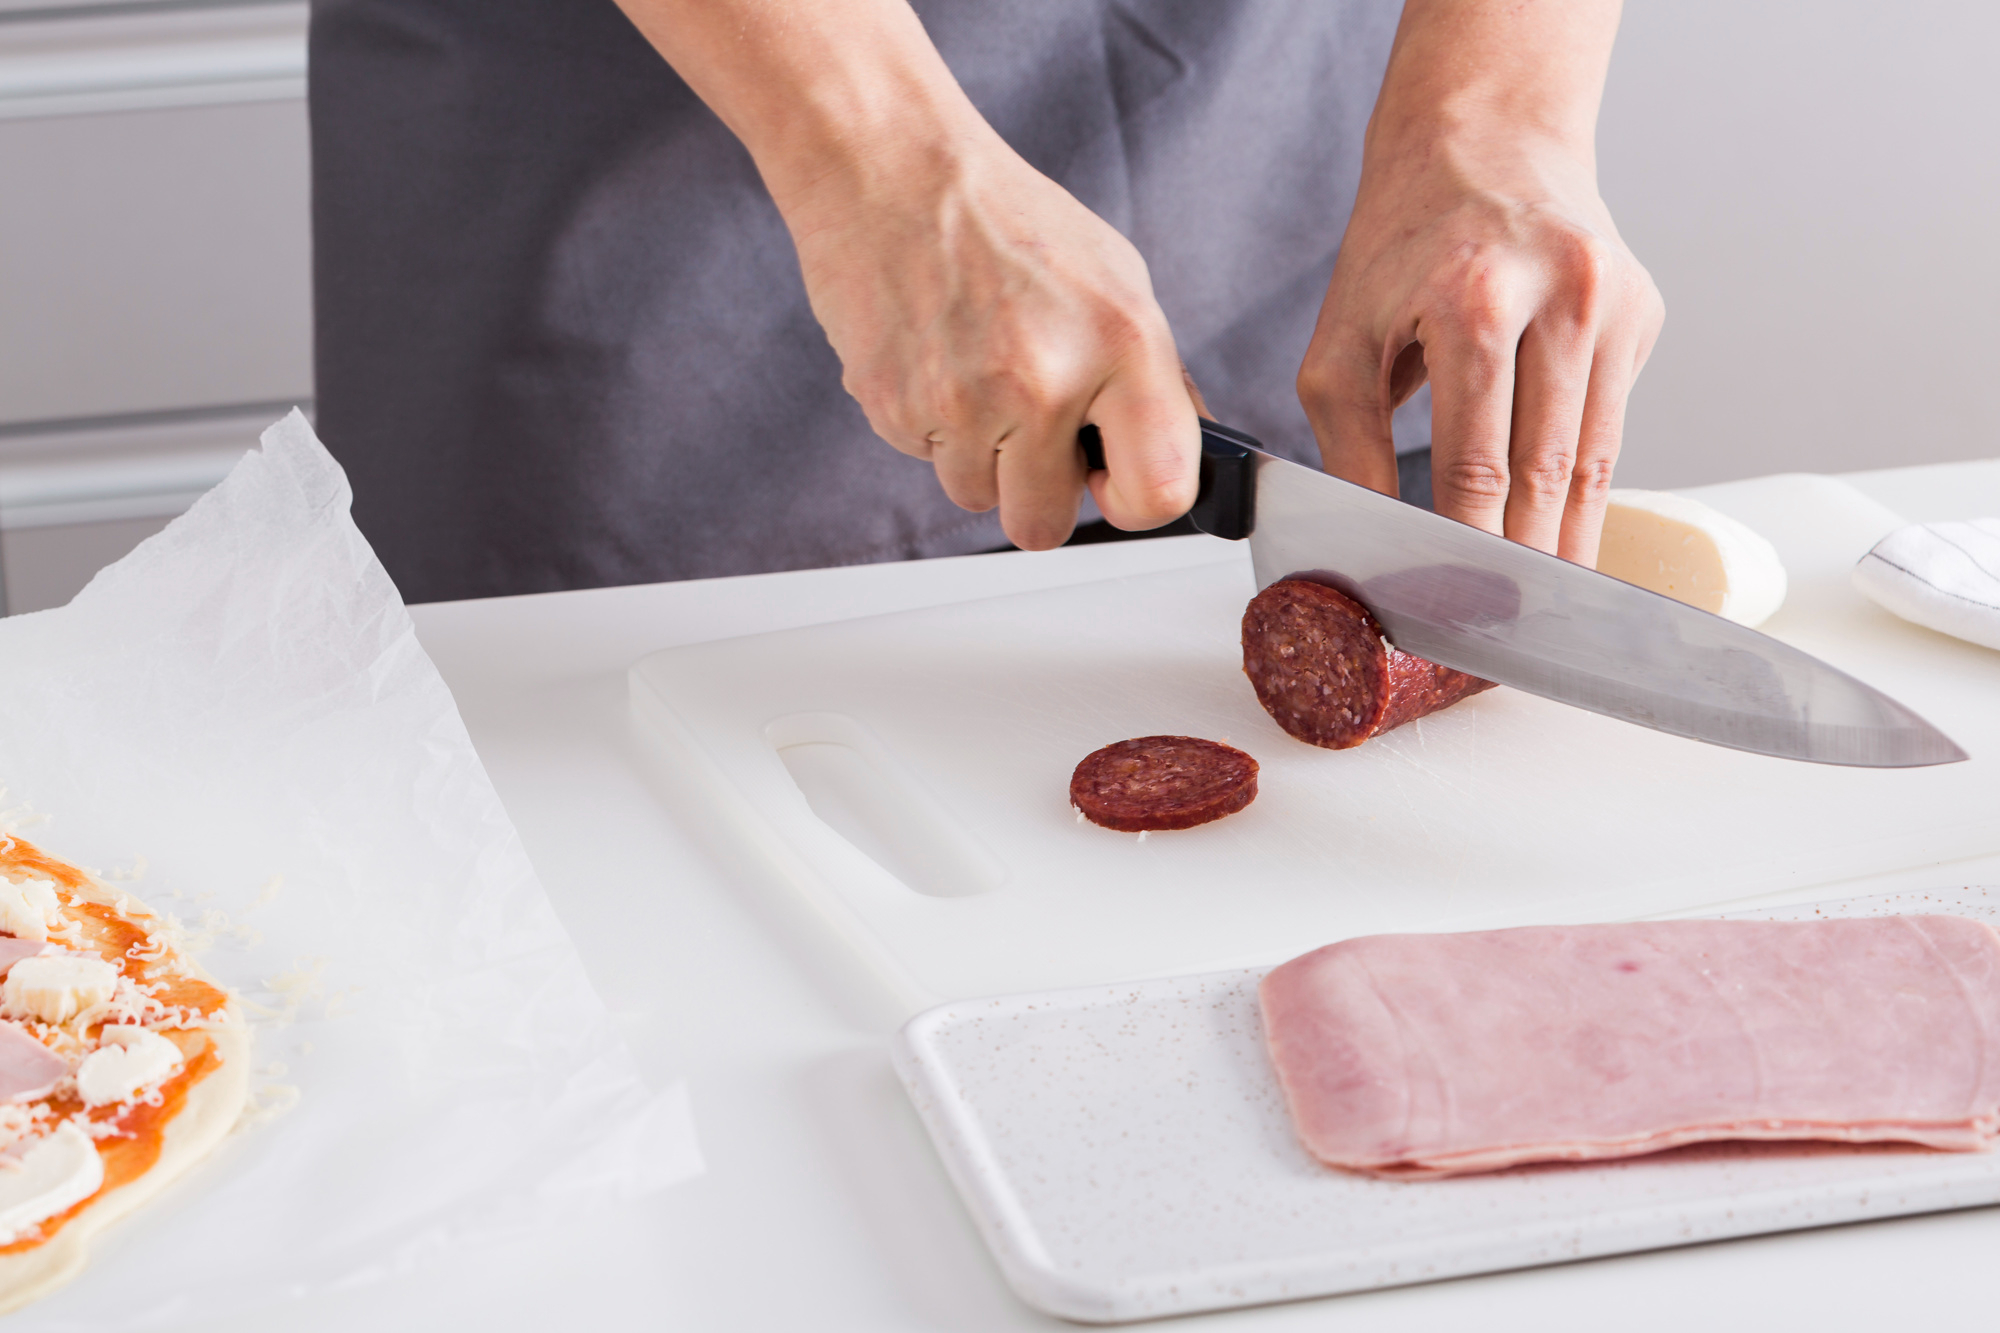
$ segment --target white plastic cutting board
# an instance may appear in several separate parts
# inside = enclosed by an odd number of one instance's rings
[[[1213,565],[672,649],[640,661],[630,675],[640,732],[709,804],[699,817],[789,883],[914,1008],[942,999],[1195,972],[1274,959],[1344,936],[1384,930],[1623,917],[1688,908],[2000,851],[2000,655],[1903,623],[1851,591],[1846,571],[1899,518],[1839,481],[1819,476],[1781,476],[1696,492],[1772,539],[1791,573],[1790,600],[1764,628],[1891,692],[1947,731],[1975,757],[1967,763],[1921,770],[1855,770],[1751,756],[1674,738],[1500,689],[1347,752],[1328,752],[1287,738],[1261,710],[1241,672],[1237,622],[1253,589],[1246,547],[1218,542]],[[1067,802],[1067,778],[1082,755],[1111,741],[1158,732],[1226,738],[1261,761],[1260,797],[1247,811],[1206,827],[1141,839],[1078,823]]]
[[[1701,1146],[1611,1164],[1542,1166],[1447,1180],[1399,1181],[1359,1177],[1319,1165],[1297,1143],[1263,1044],[1255,989],[1263,969],[954,1003],[918,1016],[895,1043],[896,1066],[963,1199],[1013,1289],[1036,1309],[1075,1320],[1117,1322],[1324,1295],[1767,1232],[2000,1202],[2000,1152],[1958,1154],[1897,1147],[1726,1144]],[[1767,920],[1938,911],[2000,921],[1995,891],[1974,889],[1832,902],[1753,915]]]

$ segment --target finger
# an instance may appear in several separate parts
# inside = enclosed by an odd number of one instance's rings
[[[1100,428],[1108,470],[1090,475],[1089,487],[1107,521],[1126,531],[1154,528],[1180,517],[1192,507],[1198,491],[1199,423],[1176,358],[1169,354],[1125,365],[1113,374],[1090,404],[1082,420]]]
[[[934,432],[928,438],[931,445],[930,457],[940,484],[948,497],[961,508],[974,512],[986,512],[999,504],[1000,494],[997,476],[998,451],[992,436]]]
[[[1621,448],[1624,418],[1637,364],[1643,360],[1643,352],[1620,340],[1599,347],[1592,363],[1586,400],[1582,412],[1576,461],[1567,492],[1557,553],[1564,558],[1592,568],[1596,565],[1603,522],[1615,464]]]
[[[1432,388],[1432,485],[1436,512],[1494,533],[1502,533],[1509,486],[1509,446],[1516,372],[1515,349],[1517,334],[1445,330],[1436,331],[1424,347]]]
[[[999,443],[996,471],[1002,527],[1009,540],[1023,550],[1042,550],[1060,546],[1073,532],[1086,474],[1077,442],[1078,421],[1065,417],[1060,425],[1045,420],[1037,430],[1017,429]]]
[[[1392,427],[1393,408],[1385,400],[1379,348],[1358,340],[1323,346],[1317,335],[1298,376],[1297,391],[1319,445],[1323,467],[1331,474],[1392,496],[1399,494]]]
[[[1509,477],[1503,527],[1506,537],[1544,551],[1555,551],[1563,527],[1595,351],[1590,333],[1564,320],[1539,320],[1529,325],[1518,345],[1509,454]]]
[[[1196,382],[1183,361],[1180,366],[1180,372],[1188,397],[1200,417],[1213,420],[1212,415]]]

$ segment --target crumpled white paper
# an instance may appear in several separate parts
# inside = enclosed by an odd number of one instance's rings
[[[100,575],[66,608],[0,621],[0,775],[10,804],[49,818],[18,831],[54,854],[114,876],[144,866],[132,892],[219,937],[201,961],[266,1012],[257,1040],[259,1099],[292,1110],[238,1130],[190,1179],[99,1239],[117,1244],[116,1265],[96,1264],[65,1290],[9,1320],[10,1328],[134,1328],[314,1293],[405,1270],[441,1249],[515,1235],[579,1204],[654,1191],[702,1170],[683,1087],[649,1090],[586,977],[395,589],[349,517],[346,478],[295,411],[186,515]]]

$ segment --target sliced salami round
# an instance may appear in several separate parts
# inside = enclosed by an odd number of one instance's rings
[[[1388,644],[1378,623],[1365,607],[1336,589],[1309,579],[1281,579],[1260,592],[1248,605],[1240,629],[1245,671],[1266,711],[1293,737],[1324,748],[1345,749],[1491,687],[1491,682],[1409,655]]]
[[[1222,743],[1187,736],[1161,735],[1124,740],[1091,753],[1078,764],[1070,783],[1070,801],[1091,822],[1117,831],[1135,832],[1186,829],[1224,817],[1248,806],[1257,794],[1258,763],[1250,755]]]

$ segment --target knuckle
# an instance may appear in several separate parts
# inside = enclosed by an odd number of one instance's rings
[[[1504,501],[1510,486],[1509,471],[1505,464],[1497,459],[1476,457],[1450,460],[1436,467],[1433,480],[1434,488],[1469,500],[1489,502]]]
[[[986,389],[990,401],[1030,416],[1044,416],[1072,395],[1070,385],[1077,378],[1075,360],[1065,349],[1046,342],[1034,342],[1021,347],[989,374]]]
[[[1323,415],[1344,407],[1353,396],[1351,377],[1332,366],[1324,363],[1308,363],[1301,368],[1296,381],[1296,393],[1303,407],[1312,415]]]
[[[1539,500],[1558,503],[1570,493],[1574,463],[1573,456],[1565,452],[1552,451],[1539,453],[1514,469],[1512,488],[1520,490]]]
[[[1156,323],[1148,311],[1137,309],[1124,302],[1110,302],[1097,310],[1094,322],[1094,331],[1098,340],[1116,356],[1138,351],[1156,350],[1161,341]],[[1171,352],[1171,339],[1166,339],[1166,348]]]
[[[1613,457],[1602,456],[1578,459],[1571,472],[1568,493],[1571,499],[1587,506],[1595,507],[1603,502],[1611,489],[1615,462]]]
[[[1618,253],[1600,237],[1585,231],[1564,231],[1554,240],[1551,259],[1557,316],[1582,329],[1598,327],[1630,296]]]
[[[948,428],[957,429],[965,427],[978,417],[981,403],[985,396],[980,388],[960,377],[952,376],[941,379],[932,391],[935,415]]]
[[[898,417],[897,404],[900,386],[896,377],[879,368],[862,366],[843,368],[842,384],[846,391],[872,416],[891,423]]]
[[[1380,347],[1359,346],[1339,351],[1309,352],[1295,379],[1295,392],[1301,404],[1310,415],[1321,416],[1352,409],[1373,409],[1380,394]]]
[[[1511,328],[1513,299],[1512,284],[1495,261],[1482,252],[1465,256],[1445,274],[1440,302],[1441,314],[1471,347],[1504,343]]]

